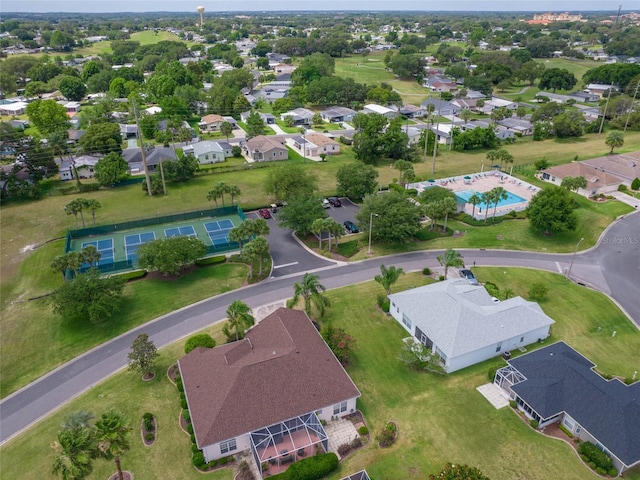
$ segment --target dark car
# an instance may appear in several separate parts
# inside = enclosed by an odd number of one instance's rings
[[[466,269],[461,269],[460,271],[460,275],[465,278],[471,285],[479,285],[479,284],[475,276],[470,270]]]
[[[359,231],[358,227],[351,221],[345,221],[344,224],[345,229],[350,233],[358,233]]]
[[[327,199],[330,204],[334,207],[341,207],[341,201],[336,197],[328,197]]]
[[[269,210],[270,209],[263,208],[258,211],[258,213],[262,218],[267,219],[271,218],[271,214]]]

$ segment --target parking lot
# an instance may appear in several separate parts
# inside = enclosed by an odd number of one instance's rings
[[[355,216],[360,208],[349,200],[350,199],[339,197],[342,204],[342,207],[332,207],[325,209],[328,215],[342,225],[347,219],[351,221],[358,225],[358,223]]]

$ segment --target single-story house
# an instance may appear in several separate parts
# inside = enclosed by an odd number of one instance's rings
[[[414,126],[406,125],[402,127],[403,132],[407,134],[408,138],[408,145],[414,145],[419,143],[423,130]]]
[[[231,124],[234,128],[234,129],[237,128],[237,122],[235,118],[231,116],[223,116],[224,121],[225,121]]]
[[[294,136],[291,140],[293,141],[294,147],[308,156],[317,157],[322,154],[331,155],[340,154],[340,144],[327,136],[319,133],[309,133],[304,136]]]
[[[83,155],[70,159],[63,159],[60,164],[59,171],[60,179],[64,181],[67,180],[75,179],[74,166],[79,178],[84,179],[93,178],[95,174],[95,166],[101,158],[87,155]]]
[[[288,94],[291,87],[282,86],[280,87],[265,87],[261,89],[254,92],[253,95],[256,99],[264,99],[267,103],[271,104],[278,99],[285,98]]]
[[[347,122],[351,122],[355,116],[357,112],[351,109],[346,107],[336,106],[332,106],[320,112],[322,117],[325,122],[336,123]]]
[[[148,115],[154,115],[158,114],[162,112],[162,108],[157,106],[152,106],[142,110]]]
[[[455,125],[447,123],[442,123],[438,125],[431,126],[431,131],[433,131],[436,137],[438,144],[450,145],[452,138],[452,131]]]
[[[425,116],[427,113],[425,108],[421,106],[417,106],[410,104],[404,104],[400,109],[400,114],[408,118],[416,118]]]
[[[158,171],[160,162],[177,160],[176,152],[171,147],[163,147],[151,145],[145,149],[147,169],[150,173]],[[127,148],[122,151],[122,156],[129,165],[130,171],[132,174],[143,173],[144,169],[141,150],[138,146],[134,148]]]
[[[288,159],[288,150],[282,140],[261,135],[250,139],[246,142],[245,149],[245,153],[254,161],[260,162],[265,161],[284,160]]]
[[[70,129],[68,131],[68,141],[67,143],[71,144],[75,144],[79,142],[86,132],[86,130]]]
[[[532,135],[534,127],[533,123],[527,120],[512,117],[501,120],[496,123],[501,126],[512,131],[521,133],[522,135],[527,136]]]
[[[190,154],[194,156],[198,161],[199,164],[211,164],[225,161],[227,157],[231,156],[231,147],[226,142],[202,141],[184,147],[183,151],[185,155]],[[225,150],[224,145],[229,148]]]
[[[518,296],[496,303],[483,286],[470,284],[466,279],[452,279],[389,295],[391,314],[410,335],[441,357],[445,371],[450,373],[513,350],[539,341],[548,337],[553,320],[544,313],[537,303],[528,301]]]
[[[374,113],[382,115],[389,119],[392,119],[398,116],[398,110],[383,106],[375,104],[368,104],[363,107],[363,113],[369,114],[370,113]]]
[[[119,124],[121,136],[125,139],[135,138],[137,135],[138,130],[137,129],[137,125],[133,124]]]
[[[451,102],[438,99],[431,98],[422,102],[421,106],[426,112],[430,109],[429,105],[433,105],[434,110],[433,111],[434,114],[440,114],[440,116],[455,115],[460,112],[460,108]]]
[[[257,112],[265,125],[271,125],[276,124],[277,120],[276,116],[270,113]],[[248,111],[240,113],[241,121],[246,123],[248,118],[253,112],[251,111]]]
[[[8,123],[13,128],[19,130],[24,130],[29,126],[29,122],[26,120],[21,120],[17,119],[15,120],[10,120],[5,123]]]
[[[492,126],[492,124],[486,121],[482,120],[473,120],[460,126],[461,131],[471,130],[475,128],[493,128],[496,135],[500,140],[504,140],[508,138],[515,138],[515,132],[501,125]]]
[[[215,114],[212,114],[201,117],[201,121],[198,124],[198,126],[202,132],[206,132],[217,131],[220,129],[221,124],[225,122],[225,119],[220,115]]]
[[[574,99],[578,102],[589,103],[594,103],[599,101],[600,97],[597,95],[586,92],[579,91],[568,94],[568,96]]]
[[[551,101],[561,104],[564,104],[571,100],[577,101],[575,98],[569,95],[565,95],[548,92],[541,91],[536,93],[536,97],[534,100],[539,97],[544,97]]]
[[[622,183],[620,178],[605,172],[587,164],[579,162],[572,162],[567,164],[558,165],[541,171],[540,178],[556,185],[560,186],[564,177],[584,177],[587,182],[586,188],[577,190],[579,194],[588,197],[600,194],[607,194],[611,192],[617,191],[618,186]]]
[[[68,116],[69,115],[74,115],[74,114],[79,112],[81,108],[81,104],[79,102],[73,101],[69,101],[71,102],[64,102],[63,106],[65,107]]]
[[[178,363],[197,444],[208,461],[250,450],[258,466],[270,460],[277,461],[291,454],[295,456],[312,455],[316,445],[328,451],[328,439],[321,422],[354,412],[360,392],[320,335],[304,311],[280,308],[262,320],[247,332],[245,339],[211,348],[197,348],[180,359]]]
[[[600,99],[611,89],[617,90],[617,86],[606,84],[588,84],[584,90],[585,92],[590,94],[597,95]]]
[[[455,99],[451,101],[451,104],[457,107],[461,110],[465,109],[472,110],[476,109],[477,105],[477,99]]]
[[[0,104],[0,115],[21,115],[27,112],[26,111],[27,103],[22,101],[8,103],[4,104]]]
[[[528,417],[538,422],[538,429],[553,423],[560,423],[575,437],[594,444],[612,459],[614,467],[621,473],[640,464],[640,381],[627,386],[617,378],[606,380],[594,370],[596,365],[564,342],[559,342],[509,360],[507,365],[496,373],[494,384],[503,389]]]
[[[611,155],[581,161],[581,163],[594,167],[602,172],[610,174],[619,178],[621,182],[629,187],[634,178],[640,178],[640,151]]]
[[[304,108],[297,108],[290,111],[281,114],[280,117],[284,122],[286,117],[292,117],[295,125],[310,125],[314,122],[312,120],[315,113],[311,110]]]

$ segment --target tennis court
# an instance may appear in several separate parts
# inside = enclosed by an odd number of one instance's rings
[[[94,246],[101,256],[98,265],[104,265],[113,264],[115,256],[114,249],[113,238],[108,238],[106,239],[83,242],[82,245],[82,249],[88,246]]]
[[[153,231],[149,232],[145,232],[134,234],[124,236],[126,256],[127,260],[134,262],[137,260],[137,252],[139,247],[145,243],[152,241],[156,239],[155,233]]]
[[[225,246],[230,244],[228,235],[230,230],[234,227],[233,222],[230,220],[224,219],[226,220],[215,221],[204,223],[203,225],[205,228],[213,246]]]
[[[242,209],[225,207],[226,209],[192,212],[153,219],[128,222],[69,232],[68,244],[65,248],[65,253],[69,251],[79,251],[89,245],[95,246],[102,256],[97,267],[104,272],[116,272],[136,268],[138,248],[142,245],[152,240],[182,236],[187,236],[201,239],[207,248],[206,255],[215,255],[238,249],[238,244],[229,240],[228,235],[230,230],[241,223],[245,218]],[[85,265],[82,270],[88,269],[90,265]]]

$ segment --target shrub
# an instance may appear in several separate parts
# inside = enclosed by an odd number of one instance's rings
[[[288,480],[317,480],[327,476],[338,468],[339,464],[338,458],[335,453],[326,453],[307,458],[294,463],[283,473],[270,477],[271,479]]]
[[[208,461],[207,465],[209,468],[213,468],[214,467],[217,465],[217,460],[213,460],[209,462]]]
[[[351,448],[355,449],[360,447],[363,445],[362,438],[360,437],[356,437],[351,443]]]
[[[601,468],[607,471],[612,468],[612,461],[610,457],[601,450],[596,447],[593,443],[589,442],[583,442],[578,446],[578,451],[581,456],[587,457],[588,462],[592,469]]]
[[[200,450],[196,444],[192,444],[191,450],[192,448],[192,453],[196,453]]]
[[[351,451],[351,445],[349,444],[343,444],[338,447],[338,454],[343,457]]]
[[[196,260],[195,264],[199,266],[212,265],[216,264],[225,263],[227,259],[225,255],[217,255],[219,256],[215,256],[203,258]]]
[[[353,141],[353,140],[347,137],[341,136],[339,137],[340,143],[347,145],[352,145]]]
[[[122,280],[127,281],[142,278],[146,276],[147,272],[146,270],[142,269],[136,269],[138,270],[134,270],[115,275],[113,275]]]
[[[626,185],[622,184],[620,184],[618,188],[618,191],[622,192],[626,192],[628,189]]]
[[[181,398],[180,402],[182,410],[186,410],[188,406],[187,403],[186,398]]]
[[[631,183],[631,189],[636,190],[640,190],[640,178],[638,178],[636,177]]]
[[[358,434],[363,436],[368,434],[369,431],[367,426],[363,425],[364,426],[359,427],[358,432]]]
[[[404,187],[396,183],[393,183],[389,185],[389,189],[403,193],[406,191]]]
[[[417,189],[406,189],[406,192],[409,196],[413,197],[417,196],[418,192]]]
[[[392,423],[388,422],[378,436],[375,437],[381,447],[389,446],[394,443],[395,439],[396,430],[396,426]]]
[[[226,465],[226,464],[228,461],[227,457],[223,457],[219,459],[218,462],[221,465]]]
[[[489,381],[493,382],[494,381],[497,369],[497,367],[493,366],[495,367],[491,367],[488,372],[488,377]]]
[[[595,462],[589,462],[589,464],[587,465],[591,466],[589,467],[595,470],[597,468]]]
[[[598,467],[597,466],[596,471],[599,475],[603,475],[603,476],[607,474],[607,470],[604,469],[600,467]]]
[[[204,456],[202,452],[197,452],[193,454],[192,458],[192,462],[195,467],[200,468],[206,464]]]
[[[242,150],[240,146],[236,145],[235,144],[232,148],[232,153],[233,157],[238,158],[242,157]]]
[[[548,168],[551,166],[550,162],[545,158],[547,157],[543,157],[542,159],[537,160],[534,164],[536,170],[543,170]]]
[[[445,276],[444,275],[440,275],[439,277],[439,281],[443,281],[445,280]]]
[[[192,434],[190,435],[190,439],[192,443],[192,444],[196,444],[196,439],[194,434]]]
[[[181,377],[177,377],[176,380],[176,386],[178,390],[181,394],[184,394],[184,387],[182,382]]]
[[[536,282],[532,284],[532,285],[528,292],[528,297],[532,300],[538,302],[543,301],[546,297],[549,291],[548,286],[543,283]]]
[[[149,442],[154,440],[155,436],[154,433],[150,433],[152,432],[145,434],[145,440]]]
[[[194,434],[193,424],[191,423],[190,422],[187,426],[187,431],[190,435],[193,434]]]
[[[615,468],[613,467],[608,470],[607,474],[612,477],[617,477],[618,475],[618,470]]]
[[[517,407],[517,402],[514,400],[510,400],[509,403],[510,407],[514,409],[518,408]]]
[[[422,271],[423,275],[427,276],[431,275],[431,269],[428,267],[426,267],[422,269]]]
[[[198,347],[209,348],[213,348],[217,345],[215,341],[209,334],[203,333],[189,337],[185,343],[184,351],[186,355],[193,350]]]
[[[154,427],[153,422],[153,415],[150,413],[145,413],[143,416],[144,427],[146,431],[153,431]]]
[[[536,428],[538,427],[539,423],[537,420],[531,419],[530,422],[529,421],[531,427],[535,429]]]
[[[377,297],[377,304],[384,312],[388,313],[390,308],[390,302],[388,298],[384,295],[382,294],[378,294]]]
[[[189,423],[191,422],[189,410],[185,408],[182,412],[182,416],[185,421]]]
[[[78,191],[81,193],[95,191],[99,190],[100,186],[98,183],[83,183],[79,185],[78,186]]]
[[[569,438],[573,438],[573,433],[563,425],[561,423],[559,426],[560,430],[564,432]]]

